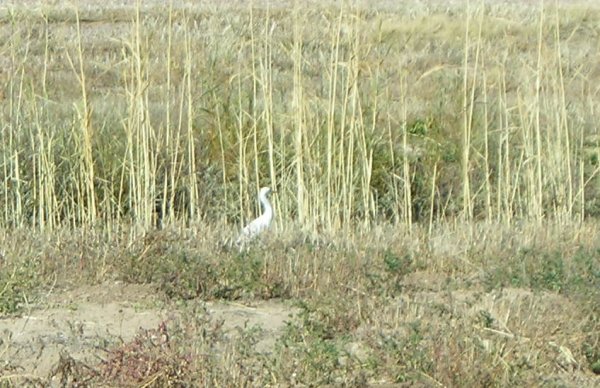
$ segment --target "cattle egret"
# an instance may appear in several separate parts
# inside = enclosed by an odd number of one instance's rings
[[[243,228],[237,241],[238,244],[251,240],[270,226],[273,218],[273,210],[268,198],[268,196],[272,190],[268,187],[264,187],[260,189],[258,197],[263,209],[263,213]]]

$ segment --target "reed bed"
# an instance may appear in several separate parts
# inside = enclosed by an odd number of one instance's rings
[[[191,6],[172,1],[165,5],[137,1],[134,5],[103,8],[67,5],[8,6],[0,11],[0,310],[9,315],[43,306],[44,296],[66,287],[115,281],[156,285],[166,303],[190,317],[163,326],[113,350],[103,363],[87,369],[65,355],[47,380],[14,374],[0,381],[8,384],[80,381],[118,385],[357,385],[418,382],[428,385],[512,386],[544,384],[593,386],[600,369],[598,317],[599,278],[598,239],[600,149],[599,144],[600,8],[590,3],[529,2],[381,3],[367,7],[359,2],[212,4]],[[254,350],[256,332],[244,327],[240,342],[225,340],[217,325],[201,318],[194,300],[293,300],[300,312],[268,355]],[[260,186],[274,187],[275,226],[272,232],[243,252],[231,247],[231,240],[240,226],[259,212],[256,195]],[[164,371],[134,379],[146,365],[126,364],[128,352]],[[173,342],[147,341],[159,335]],[[0,374],[15,371],[5,362]]]

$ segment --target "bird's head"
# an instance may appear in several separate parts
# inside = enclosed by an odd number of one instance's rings
[[[268,195],[272,192],[271,188],[267,187],[262,187],[260,190],[259,195],[262,197],[266,197]]]

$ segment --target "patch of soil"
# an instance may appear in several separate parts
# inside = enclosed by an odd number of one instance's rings
[[[35,309],[21,316],[0,319],[0,371],[10,371],[11,375],[32,378],[47,378],[59,361],[61,352],[65,352],[74,359],[88,365],[96,365],[105,356],[108,349],[115,345],[132,340],[140,330],[156,329],[160,323],[179,313],[176,308],[161,306],[161,298],[152,286],[113,283],[61,291],[50,295],[44,303],[46,307]],[[293,310],[284,303],[270,301],[256,303],[250,306],[234,303],[211,302],[205,304],[210,319],[223,322],[224,332],[236,336],[239,328],[258,326],[262,329],[257,349],[266,352],[270,351]]]

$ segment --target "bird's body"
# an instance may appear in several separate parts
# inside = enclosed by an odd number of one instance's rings
[[[272,190],[268,187],[264,187],[260,189],[258,197],[263,209],[263,213],[243,228],[237,241],[238,244],[248,241],[255,237],[269,227],[272,221],[274,213],[268,197]]]

